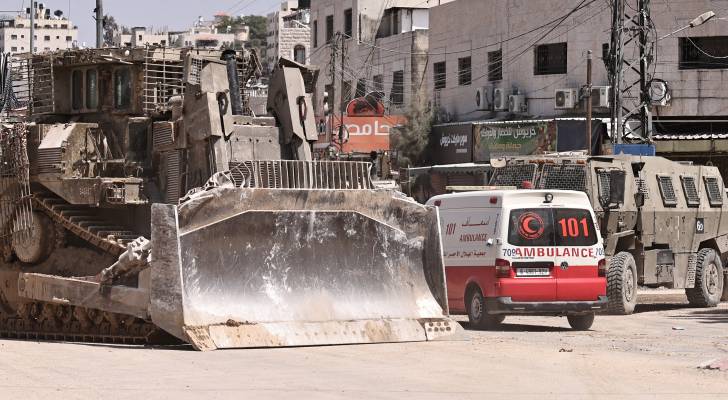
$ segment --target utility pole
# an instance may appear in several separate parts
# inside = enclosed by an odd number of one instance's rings
[[[341,32],[338,34],[341,44],[341,56],[340,85],[341,87],[340,91],[341,95],[340,100],[340,118],[339,137],[342,147],[345,141],[344,131],[345,133],[344,120],[343,121],[346,104],[344,97],[344,76],[345,62],[346,52],[345,37]]]
[[[586,135],[587,155],[590,155],[592,151],[592,59],[593,59],[591,50],[588,50],[587,55],[587,72],[586,95]]]
[[[36,3],[35,1],[31,1],[30,8],[30,39],[29,37],[30,43],[30,54],[34,54],[34,46],[35,24],[35,9]]]
[[[653,59],[652,46],[657,38],[651,38],[650,0],[613,0],[612,30],[608,68],[612,90],[611,99],[611,132],[614,143],[622,143],[624,136],[629,133],[638,134],[642,141],[650,143],[652,134],[652,120],[650,110],[649,88],[651,79],[649,71]],[[637,58],[628,58],[633,54],[637,54]]]
[[[96,48],[102,48],[104,43],[103,38],[103,21],[104,17],[102,0],[96,0],[96,6],[95,10],[96,20]]]

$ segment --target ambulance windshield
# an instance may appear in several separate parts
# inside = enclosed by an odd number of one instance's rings
[[[596,229],[589,211],[584,209],[574,209],[560,208],[552,209],[535,208],[531,209],[519,209],[511,211],[508,236],[508,242],[514,246],[534,247],[557,246],[591,246],[597,243]]]

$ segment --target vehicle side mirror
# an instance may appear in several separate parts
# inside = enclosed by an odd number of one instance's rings
[[[494,239],[491,238],[487,239],[486,244],[488,246],[492,246],[493,244],[493,240]]]
[[[610,187],[609,204],[611,208],[616,208],[620,205],[624,204],[625,186],[625,172],[621,170],[610,170]]]

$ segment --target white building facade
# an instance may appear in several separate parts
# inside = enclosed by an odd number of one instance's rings
[[[588,49],[593,52],[593,86],[606,87],[610,84],[604,61],[610,47],[611,9],[608,3],[597,1],[577,10],[560,24],[549,22],[558,20],[582,2],[578,0],[459,0],[430,9],[429,49],[430,53],[427,75],[430,94],[440,122],[447,122],[491,119],[516,119],[585,116],[578,92],[586,83],[586,56]],[[655,81],[666,82],[670,97],[660,105],[653,105],[652,110],[655,120],[687,117],[726,118],[728,112],[728,24],[716,20],[682,31],[657,42],[650,74]],[[681,1],[651,0],[651,13],[657,37],[661,37],[689,24],[695,17],[711,9],[719,14],[725,7],[724,1],[715,0],[685,0]],[[519,95],[524,102],[521,109],[509,109],[508,99],[510,95]],[[594,110],[596,116],[609,116],[608,102],[605,98]],[[577,98],[573,103],[563,97],[575,94]],[[638,92],[629,92],[627,96],[636,96]]]
[[[266,67],[269,72],[273,70],[279,58],[285,58],[293,60],[302,64],[307,64],[309,60],[311,42],[310,9],[306,8],[299,8],[298,0],[290,0],[281,3],[281,7],[279,11],[268,14],[267,18],[268,22],[267,35]]]
[[[122,33],[115,35],[114,40],[114,47],[133,47],[156,46],[167,46],[169,43],[169,34],[166,32],[156,33],[149,31],[143,27],[132,27],[130,33],[126,34]]]
[[[59,11],[52,12],[41,3],[36,3],[35,14],[34,52],[38,53],[72,48],[77,45],[78,33],[78,28]],[[30,51],[30,7],[24,13],[12,19],[0,21],[0,51],[4,52],[21,53]]]
[[[427,62],[429,15],[429,8],[447,2],[447,0],[395,0],[387,1],[365,0],[322,0],[311,3],[311,46],[310,63],[321,68],[315,95],[317,116],[323,113],[324,91],[330,94],[329,104],[336,111],[349,100],[376,91],[384,93],[383,102],[389,114],[402,114],[408,112],[413,102],[427,96],[425,73]],[[340,50],[336,51],[336,62],[332,63],[332,49],[341,44],[334,39],[338,33],[343,34],[346,50],[343,69],[341,63]],[[344,94],[343,102],[341,96],[342,87]]]

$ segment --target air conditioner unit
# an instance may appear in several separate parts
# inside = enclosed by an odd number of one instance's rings
[[[476,109],[480,111],[488,111],[492,109],[491,96],[491,87],[482,87],[477,89],[475,97]]]
[[[527,112],[527,101],[525,95],[509,95],[509,103],[508,108],[509,112],[514,113],[523,113]]]
[[[493,107],[495,111],[503,111],[508,110],[508,101],[505,90],[501,88],[495,88],[493,91]]]
[[[610,86],[592,86],[592,91],[591,95],[592,103],[592,107],[599,108],[610,108],[610,98],[609,100],[610,92]]]
[[[578,92],[576,89],[568,88],[564,88],[560,89],[556,89],[554,97],[554,109],[573,109],[578,103]]]

